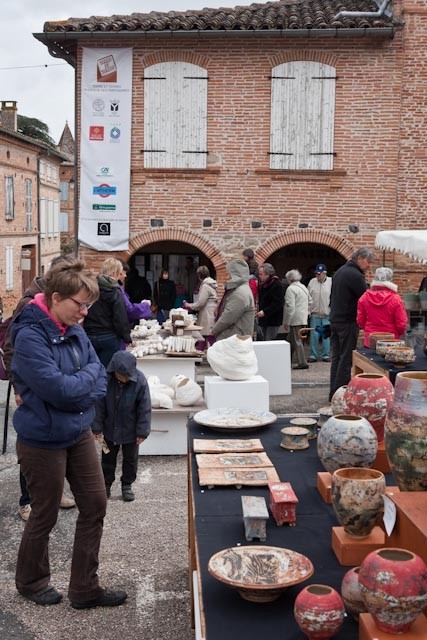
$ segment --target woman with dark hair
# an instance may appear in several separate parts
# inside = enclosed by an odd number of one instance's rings
[[[95,415],[95,403],[106,393],[106,373],[81,325],[90,308],[99,295],[95,274],[85,268],[84,262],[76,260],[72,263],[60,263],[46,273],[45,293],[36,294],[13,322],[11,336],[13,349],[12,368],[13,384],[22,401],[15,412],[13,421],[17,436],[17,454],[32,500],[32,509],[22,536],[16,570],[16,588],[22,596],[40,605],[54,605],[61,601],[62,595],[51,585],[48,546],[50,533],[57,520],[65,476],[69,483],[79,510],[76,526],[68,595],[74,609],[121,605],[128,595],[122,591],[109,591],[100,587],[97,574],[99,549],[106,507],[106,494],[102,471],[91,428]]]
[[[155,283],[154,290],[154,300],[158,310],[162,312],[165,320],[169,318],[169,312],[174,307],[176,296],[176,287],[174,281],[169,279],[169,273],[167,269],[162,269],[160,273],[159,280]]]
[[[210,277],[209,268],[203,265],[197,268],[197,274],[200,284],[198,298],[197,302],[189,303],[185,301],[183,305],[185,309],[197,312],[198,316],[197,323],[202,326],[201,332],[204,338],[202,349],[208,348],[216,340],[212,334],[212,327],[215,323],[215,319],[218,300],[217,281]]]

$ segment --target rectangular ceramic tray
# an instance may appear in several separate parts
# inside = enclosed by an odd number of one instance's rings
[[[257,453],[230,453],[217,454],[200,454],[196,455],[196,461],[199,468],[233,469],[240,468],[244,469],[253,468],[272,467],[274,466],[265,452]]]
[[[280,482],[279,476],[274,468],[270,467],[254,468],[249,469],[231,468],[225,470],[213,468],[199,468],[199,482],[200,486],[206,486],[210,488],[217,486],[234,486],[237,488],[244,486],[262,486],[266,485],[270,482]]]
[[[221,452],[226,453],[239,452],[258,452],[265,451],[260,439],[194,439],[193,444],[193,449],[195,453],[217,453]]]

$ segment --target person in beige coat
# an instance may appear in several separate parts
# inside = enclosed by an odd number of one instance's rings
[[[301,282],[302,275],[298,270],[294,269],[287,272],[285,277],[289,284],[285,294],[285,301],[283,323],[284,327],[284,331],[289,333],[289,340],[291,344],[291,349],[297,360],[297,365],[294,369],[309,369],[305,355],[304,348],[299,332],[301,328],[307,325],[309,307],[312,302],[311,297],[307,289]]]
[[[202,348],[207,348],[216,340],[212,334],[212,328],[215,323],[215,319],[218,302],[217,281],[210,277],[209,269],[204,265],[197,268],[197,273],[200,283],[200,287],[197,301],[192,303],[184,302],[183,305],[185,309],[197,312],[198,316],[197,321],[200,326],[202,326],[201,332],[204,339],[204,344]]]
[[[253,295],[249,285],[249,268],[246,262],[242,259],[235,259],[228,263],[226,267],[231,279],[225,283],[225,292],[218,307],[217,318],[212,330],[217,340],[225,339],[233,335],[248,335],[252,336],[254,324],[255,312],[255,308]]]

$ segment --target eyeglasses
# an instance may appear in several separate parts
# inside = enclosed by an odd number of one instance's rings
[[[86,303],[88,302],[82,302],[73,298],[74,297],[69,296],[69,298],[79,306],[80,311],[87,310],[88,310],[92,307],[94,303],[92,302]]]

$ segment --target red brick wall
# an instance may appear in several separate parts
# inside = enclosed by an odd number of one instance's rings
[[[120,41],[120,46],[134,46],[134,77],[132,133],[131,238],[130,253],[147,244],[152,235],[149,218],[164,218],[166,228],[155,232],[158,239],[169,238],[191,243],[211,259],[222,277],[225,263],[247,246],[255,246],[259,259],[266,260],[272,252],[301,238],[326,244],[348,257],[354,248],[366,244],[373,245],[377,230],[401,227],[426,227],[425,198],[427,171],[425,144],[427,39],[425,1],[403,1],[415,9],[403,16],[408,22],[404,31],[397,31],[393,40],[377,41],[367,38],[292,39],[248,36],[183,37]],[[269,167],[270,79],[272,67],[292,59],[310,59],[334,65],[337,71],[335,128],[335,150],[337,154],[332,172],[270,172]],[[143,68],[164,60],[186,60],[208,68],[208,171],[143,170]],[[408,289],[419,282],[422,268],[411,262],[386,253],[386,264],[397,267],[396,275]],[[99,262],[101,257],[88,250],[82,250],[89,260]],[[348,232],[350,222],[361,227],[357,235]],[[262,220],[262,229],[251,229],[251,220]],[[299,223],[308,223],[310,233],[297,231]],[[203,218],[212,218],[212,228],[202,228]],[[110,41],[98,45],[112,46]],[[378,252],[379,263],[384,254]]]

